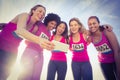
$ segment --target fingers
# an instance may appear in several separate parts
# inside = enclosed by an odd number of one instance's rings
[[[54,48],[54,44],[51,42],[47,40],[41,40],[40,46],[44,49],[51,50],[55,49]]]
[[[105,24],[103,25],[106,30],[111,31],[113,30],[112,26],[108,24]]]
[[[49,50],[53,50],[54,48],[54,44],[52,42],[48,41],[46,41],[45,44],[46,48],[45,49]]]

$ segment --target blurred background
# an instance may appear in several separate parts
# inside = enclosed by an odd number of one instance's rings
[[[37,4],[41,4],[45,6],[47,10],[47,13],[51,13],[52,12],[58,14],[61,18],[62,20],[67,22],[68,23],[70,19],[74,17],[78,17],[84,25],[88,29],[87,22],[88,17],[93,16],[93,15],[98,16],[101,22],[101,24],[108,24],[112,26],[115,33],[118,39],[118,40],[120,44],[120,35],[119,37],[120,31],[120,27],[119,29],[120,23],[120,4],[119,6],[120,0],[0,0],[0,23],[4,23],[8,22],[14,17],[18,14],[22,13],[23,12],[29,12],[32,7]],[[92,44],[91,43],[88,47],[88,51],[90,58],[93,70],[93,76],[94,80],[104,80],[103,76],[101,72],[97,58],[97,52]],[[47,70],[47,68],[50,56],[51,56],[50,52],[45,50],[44,53],[44,65],[41,77],[41,80],[46,80]],[[69,50],[67,54],[68,64],[68,68],[66,78],[66,80],[73,80],[73,78],[71,70],[71,59],[72,55],[70,51]],[[23,49],[24,51],[24,44],[22,44],[22,45],[20,48],[20,52],[21,54]],[[15,76],[17,72],[15,70],[13,78],[14,77],[17,77]],[[12,78],[11,80],[13,80]]]

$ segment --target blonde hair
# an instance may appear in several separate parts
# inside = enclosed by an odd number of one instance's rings
[[[75,18],[70,19],[69,24],[69,26],[72,21],[76,21],[81,27],[80,29],[79,27],[79,32],[82,33],[83,33],[87,30],[85,28],[79,19],[80,18],[73,17]]]

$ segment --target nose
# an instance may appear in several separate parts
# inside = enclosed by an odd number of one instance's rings
[[[92,28],[94,25],[95,24],[92,24],[88,27]]]
[[[70,26],[71,29],[75,28],[73,27],[75,26]]]

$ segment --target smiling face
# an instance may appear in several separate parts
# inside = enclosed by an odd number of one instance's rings
[[[32,10],[32,15],[36,21],[42,21],[45,16],[45,14],[46,12],[44,7],[37,7],[36,9]]]
[[[47,26],[48,30],[52,30],[56,28],[57,24],[57,22],[55,21],[49,21]]]
[[[63,34],[66,28],[66,25],[64,23],[60,23],[57,28],[56,33],[56,34],[61,35]]]
[[[79,30],[82,26],[78,24],[79,23],[75,20],[72,20],[72,22],[71,20],[69,24],[71,33],[74,34],[79,32]]]
[[[99,30],[99,26],[100,26],[99,22],[94,16],[93,18],[89,18],[88,21],[89,30],[93,33],[98,31]]]

